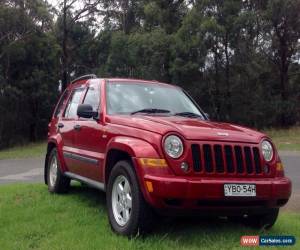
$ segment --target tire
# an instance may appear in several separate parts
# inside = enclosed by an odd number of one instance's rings
[[[248,226],[261,229],[261,228],[268,229],[269,229],[275,224],[278,217],[279,212],[279,208],[275,208],[269,210],[265,213],[261,215],[251,215],[246,218],[245,223]]]
[[[268,209],[265,213],[262,214],[248,215],[249,216],[245,218],[236,216],[232,217],[229,217],[229,220],[233,222],[243,223],[245,225],[253,228],[260,229],[269,229],[275,224],[278,217],[279,212],[279,208]]]
[[[112,170],[109,177],[106,194],[108,213],[109,220],[112,230],[121,235],[129,236],[133,236],[149,232],[152,228],[155,217],[154,212],[146,202],[140,189],[138,180],[134,169],[130,161],[120,161],[115,164]]]
[[[66,193],[69,189],[71,180],[67,177],[62,174],[60,166],[61,166],[58,156],[56,147],[55,149],[54,147],[49,155],[48,161],[47,164],[47,180],[48,188],[49,192],[54,193]]]

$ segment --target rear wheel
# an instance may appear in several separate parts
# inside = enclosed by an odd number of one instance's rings
[[[246,218],[245,223],[247,225],[256,228],[260,228],[269,229],[275,224],[278,217],[279,212],[279,208],[275,208],[269,210],[265,213],[261,215],[251,215]]]
[[[150,230],[153,223],[154,214],[152,210],[146,202],[140,189],[136,174],[131,163],[128,161],[119,161],[113,168],[109,177],[107,188],[107,201],[109,221],[113,230],[119,234],[131,236],[141,233],[144,233]]]
[[[269,229],[275,224],[278,217],[279,212],[279,208],[273,208],[275,209],[270,209],[265,212],[266,213],[261,214],[249,215],[246,217],[245,218],[243,217],[233,216],[235,217],[229,217],[229,221],[230,220],[234,222],[238,222],[242,223],[247,226],[254,227],[252,228],[257,228],[262,229],[260,228]]]
[[[62,174],[60,167],[60,164],[56,148],[55,148],[51,151],[47,164],[47,176],[48,190],[53,193],[63,193],[68,191],[70,184],[70,179]]]

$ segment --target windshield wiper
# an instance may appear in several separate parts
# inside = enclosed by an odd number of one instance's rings
[[[201,115],[191,112],[178,112],[180,113],[175,113],[174,116],[180,116],[194,118],[200,118],[204,119],[203,118]]]
[[[143,109],[132,112],[131,115],[138,113],[146,113],[150,114],[155,113],[170,113],[170,111],[169,110],[161,109],[149,108],[145,108],[147,109]]]

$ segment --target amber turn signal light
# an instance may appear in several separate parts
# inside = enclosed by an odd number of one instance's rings
[[[151,193],[153,192],[153,186],[151,181],[145,181],[148,192]]]
[[[140,158],[139,161],[142,166],[153,167],[162,168],[167,167],[167,164],[165,159],[146,158]]]
[[[276,165],[276,170],[279,171],[283,171],[283,164],[281,162],[277,162]]]

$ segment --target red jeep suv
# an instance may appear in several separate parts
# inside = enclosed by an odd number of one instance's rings
[[[106,192],[109,221],[113,230],[119,234],[133,235],[150,229],[155,214],[190,214],[203,215],[210,214],[221,215],[253,226],[269,228],[275,223],[280,207],[286,204],[291,194],[291,182],[284,174],[282,163],[273,143],[265,134],[237,125],[210,121],[206,115],[184,90],[178,87],[155,81],[124,79],[100,79],[93,75],[87,75],[74,80],[63,93],[56,107],[49,125],[47,153],[45,163],[45,181],[50,192],[61,193],[68,191],[71,180],[76,180]]]

